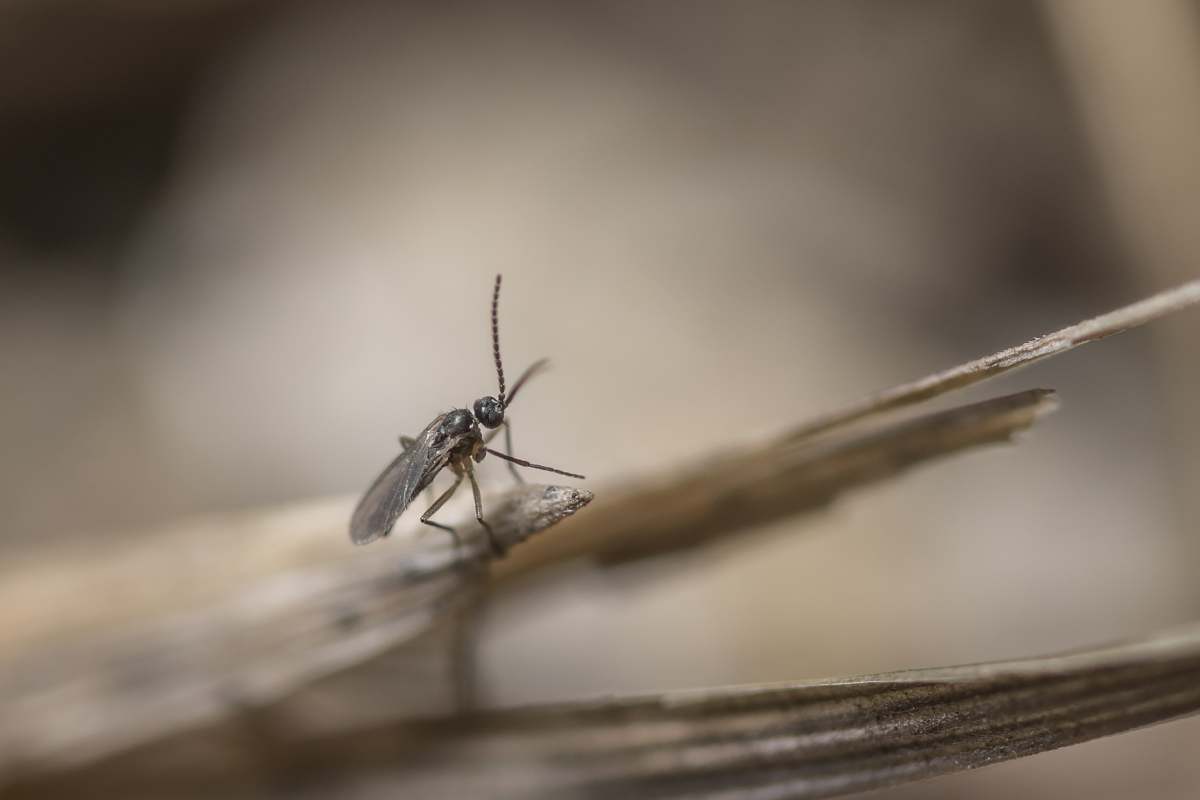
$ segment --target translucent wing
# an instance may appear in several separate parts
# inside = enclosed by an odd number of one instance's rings
[[[412,501],[432,480],[447,463],[454,441],[436,442],[436,433],[446,414],[435,418],[415,439],[412,445],[393,460],[371,485],[357,506],[351,519],[350,538],[356,544],[365,544],[388,534],[398,518]]]

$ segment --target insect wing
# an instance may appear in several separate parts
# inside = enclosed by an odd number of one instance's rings
[[[444,414],[434,419],[416,439],[412,445],[393,460],[377,478],[360,501],[353,514],[350,529],[351,540],[356,544],[365,544],[388,534],[398,518],[421,490],[425,488],[448,461],[450,449],[445,442],[434,445],[436,433],[444,418]]]

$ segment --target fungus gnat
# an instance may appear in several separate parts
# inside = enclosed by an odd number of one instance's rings
[[[450,499],[465,477],[469,479],[473,491],[476,519],[487,533],[492,550],[499,556],[503,551],[490,525],[483,518],[480,492],[471,461],[478,463],[489,453],[507,461],[517,481],[522,480],[512,464],[581,479],[585,476],[522,460],[511,455],[511,431],[504,414],[523,384],[548,362],[545,358],[535,362],[518,379],[507,396],[499,346],[498,323],[498,301],[502,276],[496,275],[491,308],[492,343],[499,388],[498,397],[484,396],[475,401],[472,410],[454,409],[438,416],[416,437],[400,436],[402,451],[375,480],[356,507],[350,525],[350,538],[356,544],[365,544],[390,533],[395,521],[421,491],[430,485],[440,471],[448,465],[455,475],[454,483],[419,517],[422,523],[447,531],[458,542],[457,532],[453,527],[433,521],[431,517]],[[487,447],[502,426],[505,430],[507,454]],[[486,438],[481,434],[480,425],[490,429]]]

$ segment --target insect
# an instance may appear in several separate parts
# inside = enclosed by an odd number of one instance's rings
[[[475,517],[487,533],[490,546],[496,555],[503,555],[503,550],[492,528],[483,518],[481,497],[472,462],[479,463],[489,453],[506,461],[515,478],[522,480],[513,465],[542,470],[579,479],[585,476],[526,461],[511,455],[511,429],[504,413],[527,380],[548,363],[545,358],[535,362],[516,381],[507,396],[499,343],[498,310],[501,276],[497,274],[492,297],[491,318],[492,343],[499,388],[497,397],[484,396],[474,402],[472,410],[458,408],[439,415],[416,437],[400,437],[402,451],[375,480],[356,507],[350,525],[350,538],[356,544],[365,544],[389,534],[397,519],[421,491],[428,487],[443,468],[448,466],[455,475],[454,483],[419,517],[422,523],[449,532],[457,544],[459,540],[456,529],[430,519],[451,497],[466,477],[470,482],[474,497]],[[502,427],[506,433],[506,454],[487,447]],[[481,432],[480,425],[490,430],[486,437]]]

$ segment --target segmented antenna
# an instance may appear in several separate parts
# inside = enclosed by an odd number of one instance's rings
[[[497,274],[493,293],[491,314],[493,353],[498,376],[499,390],[497,399],[502,410],[506,406],[505,387],[505,381],[500,352],[498,328],[498,301],[501,285],[502,276]]]

